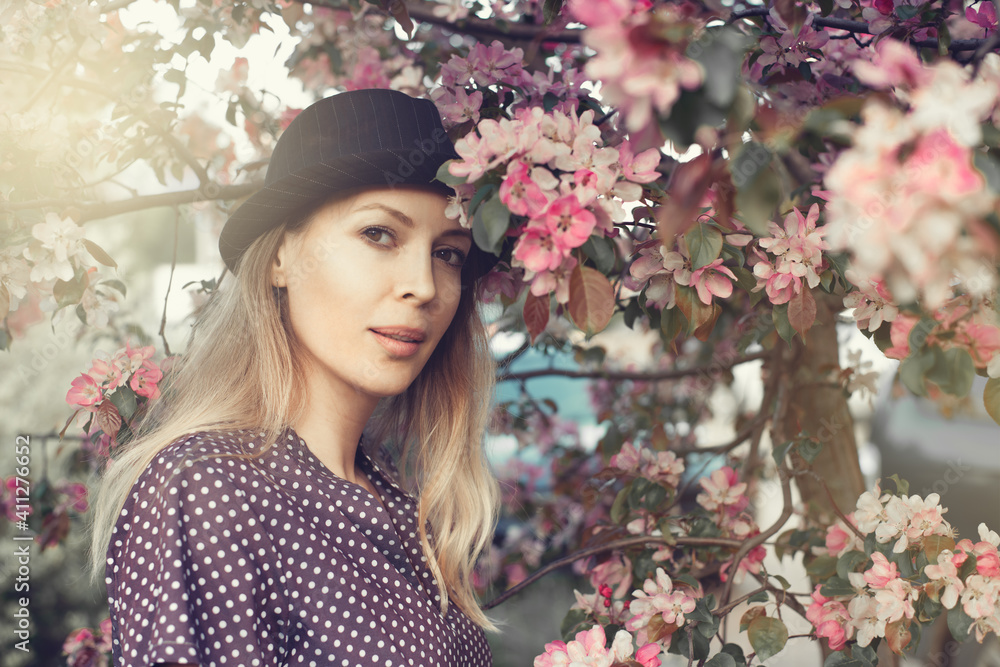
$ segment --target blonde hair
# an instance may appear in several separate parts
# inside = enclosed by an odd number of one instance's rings
[[[297,215],[255,240],[240,260],[238,273],[219,287],[197,318],[187,350],[173,368],[163,396],[137,427],[134,439],[117,452],[100,481],[94,504],[91,548],[92,578],[102,577],[112,532],[131,488],[160,451],[183,436],[200,431],[249,429],[262,438],[263,448],[246,459],[263,456],[305,407],[304,389],[295,351],[296,341],[287,322],[287,301],[274,291],[270,281],[271,266],[285,232],[307,224],[310,214]],[[499,499],[498,485],[485,456],[482,440],[489,416],[495,372],[484,327],[475,304],[476,253],[463,271],[462,296],[454,319],[420,375],[402,395],[383,400],[369,424],[366,442],[389,440],[402,451],[401,470],[407,470],[418,499],[419,537],[428,566],[438,583],[443,615],[452,600],[476,625],[489,630],[497,629],[480,608],[472,583],[472,568],[492,537]]]

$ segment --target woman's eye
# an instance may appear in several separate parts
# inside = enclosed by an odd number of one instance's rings
[[[450,265],[457,267],[462,267],[466,259],[466,254],[458,249],[452,248],[441,248],[434,253],[440,258]]]
[[[368,227],[362,231],[363,236],[368,240],[378,245],[390,245],[394,238],[392,233],[390,230],[380,227]]]

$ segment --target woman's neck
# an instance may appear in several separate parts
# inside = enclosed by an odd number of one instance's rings
[[[348,481],[368,487],[371,483],[356,469],[355,460],[362,433],[377,403],[375,399],[359,395],[347,397],[333,395],[322,384],[307,383],[307,404],[305,410],[292,426],[318,460],[337,476]]]

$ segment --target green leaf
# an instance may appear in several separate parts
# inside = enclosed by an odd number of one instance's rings
[[[613,240],[603,236],[590,236],[581,248],[586,255],[593,261],[598,271],[605,274],[609,273],[614,269],[616,261],[615,247]]]
[[[905,21],[913,18],[919,14],[921,10],[921,6],[901,5],[895,8],[895,13],[901,20]]]
[[[973,620],[970,616],[966,614],[961,606],[956,605],[956,607],[948,611],[947,616],[947,621],[948,627],[953,637],[958,641],[965,641],[968,637]]]
[[[932,349],[921,349],[906,357],[899,366],[899,376],[902,383],[913,393],[920,396],[927,396],[927,391],[924,379],[925,375],[935,364],[935,355]]]
[[[580,609],[572,609],[567,613],[562,622],[561,627],[561,634],[564,639],[572,639],[580,625],[584,623],[588,620],[587,613]]]
[[[844,580],[848,580],[848,574],[857,570],[857,566],[867,562],[869,556],[862,551],[852,550],[840,556],[837,563],[837,575]]]
[[[853,587],[847,579],[838,577],[832,577],[825,582],[821,588],[821,594],[828,597],[855,595],[855,591]]]
[[[543,16],[544,24],[548,25],[554,21],[559,15],[563,4],[563,0],[544,0],[543,7]]]
[[[723,646],[721,650],[724,653],[733,657],[736,664],[740,667],[745,667],[746,663],[746,659],[742,648],[740,645],[733,643],[728,643]]]
[[[785,578],[781,575],[773,574],[772,577],[777,580],[782,589],[786,591],[790,589],[792,584]]]
[[[726,653],[719,653],[712,657],[705,663],[705,667],[737,667],[737,663],[733,657]]]
[[[477,245],[482,249],[497,255],[501,252],[503,241],[509,226],[510,212],[497,195],[493,196],[476,209],[472,225],[473,237]]]
[[[457,160],[450,160],[439,166],[436,176],[436,180],[451,186],[454,186],[466,183],[467,181],[466,177],[455,176],[450,173],[448,166]]]
[[[796,332],[789,321],[788,312],[788,304],[779,304],[772,307],[772,316],[775,329],[781,338],[787,342],[791,342]]]
[[[117,263],[97,244],[87,239],[83,239],[83,242],[86,248],[95,260],[104,265],[117,269]]]
[[[794,441],[788,441],[772,449],[772,455],[776,464],[780,466],[784,460],[790,448],[794,445]]]
[[[125,422],[129,422],[137,409],[137,402],[136,395],[130,387],[126,385],[118,386],[118,389],[111,394],[110,399]]]
[[[125,284],[121,281],[116,279],[107,279],[100,282],[101,285],[106,285],[111,288],[119,292],[123,297],[126,296],[126,288]]]
[[[758,617],[751,622],[748,628],[748,638],[757,655],[758,660],[762,663],[780,652],[784,647],[788,638],[788,629],[780,619],[767,617]]]
[[[806,567],[807,574],[814,580],[822,580],[835,574],[837,566],[837,558],[833,556],[818,556],[809,563]]]
[[[900,478],[897,473],[886,478],[893,481],[896,487],[897,495],[902,496],[908,495],[909,489],[909,482]]]
[[[768,601],[769,597],[766,591],[760,591],[748,598],[748,603],[764,603]]]
[[[696,223],[684,236],[692,263],[692,269],[698,269],[710,264],[719,257],[723,246],[723,235],[714,227],[705,223]]]
[[[967,395],[971,389],[975,375],[974,363],[970,354],[966,349],[955,347],[942,352],[935,346],[934,359],[934,364],[926,374],[926,378],[939,386],[943,392],[956,396],[963,397]]]
[[[985,388],[983,398],[986,411],[993,419],[998,424],[1000,424],[1000,378],[992,378],[987,381]]]
[[[628,512],[628,506],[627,502],[629,495],[629,486],[627,486],[619,492],[614,501],[610,511],[610,517],[612,521],[617,524],[622,523]]]

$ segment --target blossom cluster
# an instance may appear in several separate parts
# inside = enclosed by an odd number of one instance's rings
[[[948,60],[926,67],[910,47],[884,39],[880,46],[878,63],[859,62],[855,68],[856,77],[874,88],[892,88],[899,104],[871,99],[862,110],[862,123],[854,132],[852,148],[843,152],[824,177],[830,196],[827,212],[828,241],[834,250],[850,250],[854,269],[863,285],[879,281],[901,304],[920,299],[930,311],[939,307],[951,297],[956,285],[974,296],[983,297],[997,286],[997,272],[988,258],[1000,247],[1000,241],[983,219],[998,207],[998,193],[992,191],[974,161],[974,149],[982,140],[980,124],[997,111],[1000,86],[1000,57],[987,58],[974,81],[965,69]]]
[[[659,151],[652,148],[635,156],[627,142],[616,148],[604,144],[599,126],[594,124],[594,111],[589,109],[578,115],[557,110],[546,112],[541,106],[515,110],[514,118],[486,119],[479,122],[477,129],[456,142],[455,147],[461,158],[448,164],[450,174],[467,182],[457,187],[459,200],[470,199],[476,190],[473,185],[488,172],[504,170],[497,195],[508,211],[527,220],[520,228],[511,266],[523,268],[533,294],[539,296],[554,292],[560,303],[568,302],[568,275],[578,262],[572,251],[583,245],[594,233],[611,235],[614,223],[625,220],[624,202],[638,201],[642,192],[641,185],[658,179]],[[470,225],[464,205],[447,211],[466,225]]]
[[[611,646],[607,647],[607,638],[603,627],[596,625],[589,630],[578,633],[574,639],[568,642],[558,641],[546,643],[545,652],[534,659],[533,667],[611,667],[618,664],[632,664],[636,663],[644,667],[659,667],[661,663],[659,659],[660,647],[652,642],[634,650],[632,636],[626,630],[619,630],[616,634]]]
[[[705,75],[701,65],[684,54],[690,43],[698,37],[705,24],[695,16],[697,9],[693,3],[657,4],[624,0],[573,0],[568,4],[572,16],[589,27],[583,34],[583,42],[597,53],[588,62],[585,69],[588,78],[602,82],[601,97],[609,105],[619,109],[630,132],[640,135],[654,129],[657,116],[667,118],[683,90],[692,90],[701,86]]]
[[[43,221],[33,225],[31,238],[28,242],[0,249],[0,291],[6,295],[11,313],[17,309],[33,287],[43,296],[41,307],[43,311],[54,312],[66,306],[78,305],[79,318],[90,327],[106,327],[110,316],[119,309],[118,301],[121,290],[114,281],[97,281],[97,267],[89,264],[88,253],[105,262],[109,261],[101,249],[83,237],[83,229],[70,218],[48,213]],[[70,288],[60,287],[68,283]]]
[[[983,303],[977,304],[975,309],[969,297],[959,297],[950,300],[932,314],[934,327],[926,332],[925,345],[932,345],[942,350],[960,349],[968,352],[975,367],[985,371],[992,378],[1000,377],[1000,318],[994,309]],[[905,359],[913,352],[910,341],[912,331],[920,322],[921,318],[908,312],[903,312],[893,319],[890,331],[891,346],[883,351],[888,358]]]
[[[853,590],[849,595],[838,589],[824,593],[824,583],[816,586],[807,615],[818,636],[827,638],[832,650],[841,650],[850,640],[867,647],[875,638],[888,637],[893,651],[900,652],[909,640],[908,626],[920,615],[933,618],[938,613],[963,613],[969,630],[981,643],[989,632],[1000,634],[1000,536],[980,523],[978,543],[965,538],[955,543],[953,529],[944,518],[939,496],[933,493],[926,496],[884,493],[877,486],[859,498],[856,510],[847,516],[850,528],[842,520],[828,529],[825,547],[818,550],[851,565],[841,585]],[[961,627],[960,623],[950,623],[950,627]]]
[[[723,466],[698,481],[703,491],[697,495],[696,501],[700,506],[712,514],[722,536],[745,540],[759,534],[760,530],[752,516],[745,511],[749,504],[749,498],[746,494],[748,484],[740,481],[738,473],[731,466]],[[740,561],[736,573],[732,575],[735,583],[741,583],[747,572],[755,574],[760,573],[766,550],[761,546],[756,546]],[[720,570],[720,578],[727,581],[732,560],[723,564]]]
[[[773,222],[769,223],[770,237],[760,238],[753,250],[758,261],[752,265],[757,284],[753,291],[764,290],[772,304],[777,305],[787,303],[803,289],[803,279],[808,288],[816,288],[820,283],[820,274],[829,267],[822,253],[829,248],[823,238],[826,228],[816,226],[819,215],[819,206],[814,203],[805,217],[797,207],[786,216],[783,228]]]
[[[66,664],[75,667],[107,667],[112,648],[112,623],[110,618],[105,618],[100,624],[97,635],[89,628],[79,629],[69,635],[63,644],[63,652],[66,656]]]
[[[152,358],[155,352],[154,346],[134,347],[128,342],[111,357],[97,357],[93,359],[91,369],[74,379],[66,396],[67,403],[78,408],[80,424],[85,428],[92,439],[97,437],[97,452],[105,457],[122,426],[122,421],[131,419],[132,414],[122,414],[114,401],[115,393],[128,392],[140,406],[146,401],[157,399],[160,395],[159,383],[163,378],[163,370]]]

